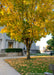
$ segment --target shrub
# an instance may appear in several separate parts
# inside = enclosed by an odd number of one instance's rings
[[[5,49],[5,52],[22,52],[22,49],[20,48],[9,48]]]

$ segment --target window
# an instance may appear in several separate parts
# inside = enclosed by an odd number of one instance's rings
[[[8,42],[8,48],[13,48],[13,42]]]

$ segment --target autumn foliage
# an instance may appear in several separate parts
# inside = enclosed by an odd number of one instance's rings
[[[0,0],[0,25],[5,27],[1,30],[2,34],[4,31],[4,33],[8,33],[8,35],[12,38],[10,39],[14,39],[20,42],[24,42],[25,43],[28,50],[28,53],[26,54],[31,54],[29,52],[32,42],[35,41],[35,43],[38,39],[39,41],[41,37],[45,37],[46,35],[51,33],[54,34],[54,24],[53,26],[54,22],[54,13],[53,8],[54,10],[53,5],[53,0],[7,0],[3,1],[5,0]]]

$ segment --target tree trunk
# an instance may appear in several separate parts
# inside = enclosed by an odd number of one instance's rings
[[[27,47],[27,59],[30,59],[30,48]]]
[[[32,41],[27,38],[26,41],[25,45],[26,43],[27,53],[27,59],[30,59],[30,49],[32,42]]]

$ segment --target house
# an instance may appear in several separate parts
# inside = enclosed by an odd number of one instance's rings
[[[20,43],[14,40],[10,40],[12,39],[5,34],[7,33],[2,33],[4,34],[0,33],[0,51],[1,53],[4,49],[9,48],[21,48],[26,50],[26,48],[25,44],[21,43],[23,42]],[[34,42],[33,42],[31,46],[30,50],[35,53],[38,49],[39,52],[39,46],[38,48]],[[4,27],[0,27],[0,32],[1,30],[1,29]]]

